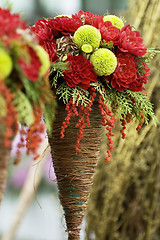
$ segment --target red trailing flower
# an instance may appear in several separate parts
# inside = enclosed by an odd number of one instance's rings
[[[71,65],[70,66],[71,70],[65,70],[64,72],[64,76],[63,76],[66,81],[67,85],[71,87],[79,86],[85,89],[88,89],[90,86],[90,82],[96,82],[97,80],[97,76],[95,72],[94,73],[94,68],[90,61],[87,59],[82,55],[77,55],[79,56],[68,56],[67,61],[69,61]]]
[[[20,66],[22,70],[24,75],[30,80],[33,81],[37,81],[39,79],[39,75],[41,63],[35,51],[31,47],[27,46],[28,50],[28,52],[30,55],[30,62],[28,63],[21,58],[19,60],[19,62],[18,60]]]
[[[63,35],[67,35],[72,34],[82,25],[82,21],[81,23],[80,19],[76,19],[70,18],[66,16],[61,16],[63,17],[57,17],[49,20],[49,24],[50,28],[54,31],[61,32]]]
[[[0,36],[1,38],[5,36],[14,38],[20,35],[17,33],[17,29],[19,28],[22,29],[26,29],[27,27],[26,23],[19,18],[21,17],[17,14],[11,14],[10,10],[6,9],[4,9],[0,8]]]
[[[147,48],[146,50],[144,43],[143,45],[143,39],[141,37],[139,32],[137,31],[133,31],[130,25],[126,25],[121,29],[121,33],[119,37],[118,45],[122,52],[128,52],[135,55],[136,56],[143,56],[146,52]]]
[[[119,40],[118,39],[120,33],[120,29],[116,28],[118,27],[113,26],[111,22],[107,21],[105,22],[100,22],[98,26],[99,29],[102,36],[102,40],[103,39],[107,42],[113,41],[111,42],[115,43]]]
[[[93,21],[100,17],[99,15],[96,15],[92,13],[89,11],[84,12],[84,11],[81,10],[77,13],[79,14],[75,14],[71,16],[73,17],[71,18],[76,19],[82,20],[80,19],[84,18],[84,24],[92,25]]]
[[[111,79],[111,86],[121,92],[127,89],[133,90],[137,84],[137,76],[138,66],[134,58],[131,54],[127,53],[119,53],[117,57],[117,63],[118,61],[117,67]],[[136,90],[139,91],[139,87],[138,85]],[[133,84],[136,83],[135,85]]]
[[[49,42],[53,41],[55,35],[57,35],[57,31],[53,31],[50,26],[49,23],[49,21],[45,19],[39,19],[35,24],[35,25],[30,28],[36,35],[41,45],[42,44],[44,43],[42,42],[49,41]]]

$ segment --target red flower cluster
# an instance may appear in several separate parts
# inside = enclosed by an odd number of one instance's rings
[[[49,25],[53,31],[57,31],[57,33],[60,32],[64,35],[66,35],[73,34],[82,24],[82,23],[79,19],[75,19],[64,16],[60,17],[57,17],[53,19],[50,19],[49,21]]]
[[[120,30],[114,26],[113,26],[111,22],[107,21],[105,22],[100,22],[98,26],[99,29],[103,40],[104,40],[107,42],[113,41],[111,42],[116,43],[118,41],[119,33],[120,35]]]
[[[19,60],[19,65],[20,65],[22,70],[24,74],[29,80],[33,81],[37,81],[39,77],[40,68],[41,64],[40,60],[37,55],[35,51],[29,46],[27,46],[27,51],[29,54],[30,60],[29,58],[29,63],[25,61],[21,58]]]
[[[69,61],[71,65],[70,66],[71,70],[68,70],[64,71],[64,76],[63,76],[66,81],[67,85],[71,87],[79,86],[85,89],[88,89],[90,86],[90,82],[96,82],[97,80],[97,76],[95,72],[94,71],[93,64],[92,66],[91,62],[82,55],[77,55],[79,56],[68,56],[67,61]]]
[[[119,37],[118,44],[119,48],[124,52],[128,52],[136,56],[143,56],[145,54],[147,49],[146,50],[144,43],[143,45],[143,40],[140,35],[141,34],[137,31],[133,31],[130,25],[126,25],[121,29],[121,33]]]
[[[45,65],[41,58],[42,54],[45,58],[45,51],[39,46],[35,35],[28,28],[26,23],[21,19],[19,14],[11,14],[10,10],[2,9],[0,7],[0,49],[2,53],[0,57],[0,69],[1,73],[0,86],[0,106],[2,106],[0,117],[0,123],[3,127],[4,131],[0,134],[4,139],[4,143],[5,147],[11,147],[11,142],[17,133],[19,124],[23,127],[27,125],[29,129],[27,137],[28,144],[26,145],[24,138],[25,133],[21,134],[21,143],[18,145],[22,147],[24,146],[28,147],[28,151],[36,155],[36,151],[40,142],[40,138],[39,134],[44,130],[44,125],[41,121],[42,114],[45,104],[52,100],[50,92],[50,87],[47,74],[48,69],[45,69]],[[17,161],[20,156],[20,150],[17,153]],[[30,119],[28,115],[32,115]],[[48,60],[47,55],[46,53],[46,59]],[[49,60],[47,64],[49,66]]]
[[[84,128],[89,122],[89,117],[90,105],[77,104],[73,103],[72,88],[79,86],[81,94],[85,94],[83,89],[88,90],[88,94],[91,106],[98,91],[98,101],[101,112],[102,120],[102,125],[106,126],[107,132],[106,136],[109,140],[106,161],[108,161],[113,147],[112,140],[115,117],[113,113],[118,104],[111,103],[112,111],[108,108],[104,97],[108,90],[114,94],[118,93],[112,89],[128,94],[127,89],[138,92],[143,90],[143,84],[147,83],[150,71],[143,59],[143,55],[147,52],[143,40],[138,31],[134,31],[129,24],[119,29],[114,21],[104,21],[103,16],[96,15],[88,11],[87,12],[81,11],[69,17],[65,16],[58,16],[49,20],[43,19],[39,20],[31,29],[35,32],[41,44],[49,54],[51,60],[53,63],[53,82],[55,89],[59,88],[57,92],[64,101],[68,114],[63,123],[60,137],[64,137],[65,128],[68,126],[71,117],[79,116],[77,126],[79,130],[76,147],[76,151],[80,151],[80,141],[83,135]],[[122,138],[125,138],[125,133],[126,123],[130,121],[131,112],[121,118],[122,129]],[[63,99],[65,89],[60,84],[66,83],[71,95],[70,99]],[[84,25],[90,25],[87,33],[87,26]],[[119,18],[120,25],[124,25],[123,24]],[[71,68],[67,69],[65,63]],[[76,101],[79,103],[77,95]],[[60,70],[60,78],[58,78]],[[57,80],[59,81],[57,85]]]
[[[11,37],[12,38],[16,38],[19,34],[17,33],[17,29],[26,29],[27,27],[26,23],[20,19],[20,18],[19,14],[11,14],[10,10],[6,9],[4,9],[0,8],[0,37],[7,36]]]
[[[137,84],[137,74],[138,66],[132,55],[128,53],[119,53],[117,56],[118,65],[111,79],[111,86],[121,92],[128,88],[132,90],[132,86],[135,81],[136,81]]]
[[[89,11],[85,12],[81,10],[77,13],[79,14],[73,14],[72,17],[73,19],[82,20],[84,19],[84,24],[92,25],[94,21],[98,18],[98,20],[100,16],[98,15],[96,15],[92,13]],[[103,19],[103,17],[100,18]]]
[[[119,53],[117,56],[117,60],[118,62],[117,67],[115,71],[110,78],[111,86],[121,92],[122,92],[126,89],[129,89],[133,91],[142,91],[143,89],[143,83],[146,84],[147,82],[147,80],[149,80],[147,76],[150,75],[150,70],[148,66],[144,63],[142,61],[142,67],[141,65],[142,71],[143,72],[138,72],[138,66],[137,61],[132,54],[128,53],[119,52]]]
[[[109,20],[104,22],[102,16],[96,15],[90,12],[89,11],[85,12],[81,10],[77,14],[73,14],[72,17],[65,17],[67,16],[57,17],[49,20],[43,19],[39,20],[31,29],[35,32],[41,44],[46,50],[49,53],[51,61],[54,62],[58,61],[57,52],[56,39],[59,32],[62,36],[65,35],[73,35],[76,30],[82,25],[82,23],[94,26],[100,31],[102,39],[101,38],[102,44],[111,42],[113,46],[112,49],[117,58],[118,64],[115,72],[111,75],[109,77],[111,86],[121,92],[127,89],[134,91],[142,91],[143,85],[147,82],[149,73],[150,73],[148,66],[145,63],[141,65],[143,72],[139,67],[137,57],[142,57],[146,53],[146,49],[142,39],[139,32],[132,30],[131,26],[129,25],[124,26],[121,30],[114,26],[112,24]],[[71,87],[78,85],[86,89],[90,86],[90,81],[95,81],[96,77],[93,71],[89,78],[86,78],[86,69],[84,73],[83,71],[88,67],[89,61],[84,61],[83,65],[76,56],[72,56],[71,65],[72,71],[64,71],[64,79],[66,79],[67,84]],[[80,64],[82,69],[80,72]],[[85,80],[82,80],[83,76]],[[87,75],[89,74],[87,71]]]

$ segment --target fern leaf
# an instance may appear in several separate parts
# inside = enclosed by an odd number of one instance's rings
[[[78,87],[74,87],[72,92],[73,104],[75,104],[75,102],[77,106],[80,104],[86,106],[88,105],[90,101],[89,96],[89,92],[87,90],[83,89],[82,88],[77,86]]]
[[[62,83],[57,89],[56,94],[59,95],[59,99],[62,99],[64,103],[64,104],[68,103],[69,99],[70,99],[72,90],[66,83]]]

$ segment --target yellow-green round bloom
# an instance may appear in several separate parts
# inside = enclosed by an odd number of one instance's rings
[[[88,53],[92,52],[94,49],[99,47],[101,39],[101,35],[98,29],[90,25],[84,25],[80,27],[79,27],[74,34],[73,38],[75,42],[78,46],[80,48],[85,52]]]
[[[123,21],[118,17],[114,15],[106,15],[108,16],[104,16],[103,21],[105,22],[106,21],[110,21],[111,22],[113,26],[118,27],[116,28],[121,29],[124,25]]]
[[[117,64],[117,59],[114,53],[108,49],[104,48],[100,48],[97,50],[91,55],[90,60],[94,67],[94,69],[98,76],[107,76],[111,74],[115,71]]]
[[[58,15],[55,17],[53,18],[62,17],[66,17],[71,18],[73,16],[69,15]]]
[[[37,44],[35,51],[36,49],[36,52],[39,58],[41,63],[40,72],[39,76],[44,76],[48,69],[49,69],[50,65],[50,61],[49,56],[48,54],[42,46],[38,45]]]
[[[13,64],[12,60],[10,56],[4,49],[0,48],[0,80],[7,78],[10,74],[12,70],[13,66]]]

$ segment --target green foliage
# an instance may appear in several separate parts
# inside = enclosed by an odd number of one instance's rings
[[[53,71],[54,73],[54,77],[52,77],[50,81],[52,87],[55,86],[53,87],[57,88],[57,82],[59,78],[63,76],[62,72],[60,70],[54,71],[54,69],[52,68],[50,73],[52,76]]]
[[[157,123],[157,119],[153,111],[153,106],[151,102],[149,101],[148,97],[141,92],[133,92],[129,90],[126,90],[126,94],[130,97],[136,101],[135,104],[133,104],[132,112],[137,119],[140,119],[140,110],[144,115],[144,119],[146,124],[148,124],[149,118],[153,119],[153,120],[155,124]]]
[[[133,92],[129,90],[125,90],[124,92],[120,92],[115,89],[112,88],[108,85],[107,87],[103,85],[99,80],[95,83],[90,84],[102,95],[108,107],[112,108],[113,102],[115,107],[114,110],[116,114],[117,112],[120,116],[122,113],[125,117],[128,113],[132,114],[133,118],[137,119],[139,122],[141,118],[141,113],[143,113],[145,122],[147,124],[150,118],[153,119],[153,120],[156,125],[157,120],[154,114],[153,110],[153,106],[145,94],[141,92]]]
[[[71,97],[73,100],[73,104],[77,103],[75,104],[78,106],[80,104],[86,106],[88,105],[90,101],[89,96],[89,92],[87,90],[83,89],[82,88],[78,86],[73,88],[69,87],[66,83],[63,83],[57,88],[56,95],[59,95],[59,99],[62,99],[64,104],[67,104],[69,101]]]
[[[73,88],[72,95],[73,101],[73,105],[75,102],[77,106],[80,104],[86,106],[88,105],[90,101],[89,96],[89,92],[87,90],[83,89],[82,88],[77,86],[78,87]]]
[[[69,100],[71,96],[71,92],[72,90],[65,82],[61,84],[57,89],[56,94],[59,95],[59,99],[62,99],[64,104],[68,103]]]
[[[28,126],[32,125],[32,124],[34,121],[34,116],[31,103],[30,102],[24,93],[23,93],[19,90],[17,90],[17,91],[14,98],[13,103],[15,105],[18,115],[19,122],[23,125],[23,124],[27,124]]]
[[[34,103],[39,104],[39,99],[41,99],[42,95],[43,81],[41,85],[40,82],[36,82],[28,81],[28,79],[23,78],[22,81],[23,81],[23,85],[25,93],[29,100],[33,102]]]
[[[43,114],[44,116],[45,123],[48,134],[51,134],[52,130],[52,126],[55,116],[54,112],[56,104],[55,101],[54,102],[50,102],[46,103]]]

